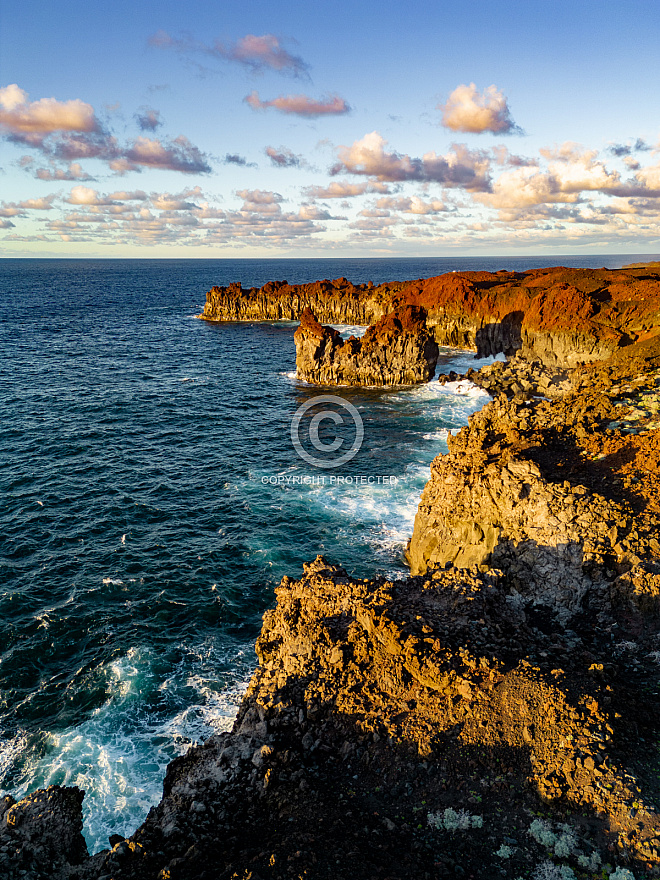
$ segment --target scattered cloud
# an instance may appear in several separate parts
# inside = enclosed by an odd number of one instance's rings
[[[130,171],[139,171],[145,168],[158,168],[192,174],[210,174],[211,168],[208,158],[184,136],[171,139],[158,139],[139,136],[131,143],[123,145],[112,135],[104,133],[96,134],[83,134],[64,134],[55,139],[43,142],[40,146],[41,150],[57,160],[66,161],[89,159],[98,159],[108,163],[111,170],[119,174],[124,174]]]
[[[491,148],[491,152],[495,163],[501,166],[518,167],[539,166],[539,162],[538,158],[519,156],[511,153],[505,145],[498,145]]]
[[[304,160],[301,156],[295,154],[289,149],[285,147],[276,148],[269,146],[263,151],[270,159],[273,166],[280,168],[297,168],[302,167],[306,164]]]
[[[60,166],[51,160],[49,167],[41,167],[36,169],[34,176],[39,179],[45,181],[72,181],[76,180],[83,181],[89,181],[93,179],[89,174],[85,172],[80,164],[76,162],[71,163],[65,167]]]
[[[442,200],[435,200],[425,201],[418,196],[413,196],[406,198],[395,198],[387,197],[379,199],[376,203],[377,209],[384,209],[393,210],[408,214],[421,215],[431,215],[445,212],[449,210]]]
[[[101,127],[92,106],[78,99],[61,102],[53,98],[44,98],[30,103],[28,94],[15,83],[0,89],[0,130],[12,140],[32,145],[39,145],[45,137],[56,132],[91,132],[100,131]]]
[[[176,51],[182,54],[199,54],[238,63],[257,73],[271,70],[301,78],[309,78],[309,66],[303,59],[287,50],[278,37],[272,34],[257,35],[249,34],[232,43],[225,43],[217,39],[211,44],[206,44],[187,34],[177,38],[173,37],[164,30],[159,30],[149,38],[148,43],[151,47]]]
[[[375,130],[349,146],[338,147],[338,161],[329,172],[333,175],[343,172],[373,177],[380,181],[400,182],[405,181],[426,181],[439,183],[452,187],[461,187],[469,191],[487,191],[490,187],[490,159],[485,151],[471,151],[464,145],[452,145],[451,152],[444,156],[429,152],[418,158],[385,150],[387,141]]]
[[[160,168],[192,174],[206,174],[211,172],[211,168],[204,154],[184,136],[182,135],[167,142],[151,139],[141,136],[137,138],[133,145],[126,150],[123,157],[134,166],[133,170],[142,167]]]
[[[29,199],[18,202],[13,202],[9,203],[5,202],[0,202],[0,217],[5,218],[26,216],[28,211],[38,210],[39,211],[45,210],[47,211],[53,209],[53,202],[56,198],[55,193],[47,196],[35,199]]]
[[[280,96],[274,99],[266,101],[261,100],[257,91],[253,90],[244,100],[253,110],[275,109],[280,112],[310,118],[331,115],[341,115],[350,112],[351,107],[344,99],[336,95],[324,97],[320,100],[313,99],[303,94]]]
[[[644,152],[652,149],[643,139],[637,138],[632,144],[611,144],[607,149],[610,154],[616,157],[630,156],[633,152]]]
[[[258,167],[256,163],[248,162],[246,158],[241,156],[238,154],[233,154],[227,153],[223,160],[224,164],[228,164],[243,167]]]
[[[140,109],[135,115],[135,120],[142,131],[154,131],[163,124],[160,114],[160,111],[150,108],[145,108]]]
[[[308,187],[303,190],[303,194],[308,198],[317,199],[332,199],[336,198],[345,199],[376,192],[387,193],[391,190],[385,183],[378,181],[359,183],[353,183],[346,181],[333,181],[327,186],[314,186]]]
[[[0,89],[0,133],[9,140],[37,150],[49,158],[50,167],[36,170],[36,176],[43,180],[87,180],[91,179],[76,160],[97,159],[107,163],[112,171],[119,174],[151,167],[191,174],[208,174],[211,170],[208,157],[182,134],[175,138],[155,139],[141,135],[127,144],[121,144],[116,136],[101,126],[91,106],[78,99],[60,102],[53,98],[30,102],[27,93],[14,84]],[[161,124],[158,111],[146,109],[135,117],[142,128],[153,129]],[[19,162],[24,167],[30,166],[31,157],[23,156]],[[70,163],[67,168],[61,168],[60,162]]]
[[[437,106],[442,112],[442,125],[452,130],[471,133],[481,133],[488,132],[500,134],[521,134],[521,129],[513,122],[506,97],[495,85],[488,86],[482,93],[478,92],[475,84],[459,85],[450,95],[446,103]]]

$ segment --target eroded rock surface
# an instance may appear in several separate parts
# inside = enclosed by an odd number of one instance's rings
[[[261,288],[243,289],[239,283],[210,290],[202,317],[211,320],[300,320],[303,310],[308,306],[322,323],[371,324],[403,305],[418,305],[427,311],[428,323],[438,344],[476,349],[480,355],[523,352],[528,359],[564,368],[607,357],[621,347],[642,339],[660,327],[660,273],[652,267],[589,270],[560,267],[523,272],[473,272],[451,273],[427,279],[378,285],[353,285],[344,278],[301,285],[273,281]]]
[[[617,577],[639,581],[634,569],[643,561],[660,557],[660,546],[654,536],[658,526],[652,512],[657,491],[651,478],[645,496],[636,476],[620,472],[625,463],[624,448],[631,454],[640,442],[648,451],[642,456],[648,468],[659,460],[652,436],[639,442],[618,433],[616,442],[610,425],[625,415],[616,404],[626,382],[634,382],[638,396],[643,398],[648,387],[656,389],[655,374],[660,366],[660,345],[657,339],[625,349],[612,363],[574,373],[563,385],[571,388],[551,401],[534,395],[516,379],[509,384],[510,398],[503,394],[470,419],[470,425],[448,440],[450,453],[433,461],[431,479],[423,491],[408,552],[413,575],[425,572],[429,565],[492,566],[502,570],[512,588],[524,598],[553,608],[565,620],[584,611],[599,615]],[[512,364],[486,373],[501,378],[515,368]]]
[[[39,790],[16,803],[9,795],[0,801],[0,878],[49,878],[63,875],[70,868],[86,861],[88,857],[87,847],[82,834],[83,825],[81,808],[84,794],[80,789],[54,786],[46,790]]]
[[[438,346],[426,326],[426,311],[420,307],[404,306],[383,317],[368,329],[362,338],[351,337],[344,341],[337,330],[319,323],[308,307],[302,312],[301,323],[294,336],[296,348],[296,365],[298,378],[314,384],[331,385],[368,385],[375,386],[415,384],[428,381],[433,377],[439,351]]]
[[[556,862],[577,867],[579,858],[601,853],[602,860],[639,867],[658,864],[660,820],[654,805],[659,789],[648,764],[658,723],[658,694],[648,695],[648,684],[657,677],[657,661],[648,655],[656,633],[640,611],[634,620],[606,601],[599,621],[575,620],[568,629],[553,615],[543,618],[533,604],[516,601],[502,573],[435,569],[424,576],[397,581],[351,579],[343,569],[319,556],[297,581],[285,577],[276,592],[277,606],[266,614],[256,648],[260,662],[231,733],[215,737],[169,765],[163,799],[132,838],[93,858],[76,876],[149,878],[343,878],[456,876],[456,868],[486,877],[502,840],[516,839],[517,855],[502,876],[514,877],[546,860],[548,851],[529,837],[530,822],[541,812],[565,823],[576,839],[574,849]],[[439,834],[425,817],[447,809],[479,815],[483,825],[465,835]],[[634,631],[636,650],[626,641]]]
[[[301,579],[283,578],[256,644],[259,663],[231,733],[215,736],[169,765],[161,801],[131,837],[90,858],[80,835],[82,791],[54,787],[25,799],[0,801],[0,876],[76,880],[360,880],[556,876],[567,867],[578,877],[610,876],[617,866],[630,868],[637,879],[660,876],[660,702],[658,685],[660,658],[660,339],[657,335],[657,275],[642,268],[622,271],[542,270],[531,273],[470,273],[379,289],[351,288],[344,279],[308,286],[306,306],[324,299],[323,321],[365,323],[401,307],[425,309],[438,337],[453,343],[519,349],[519,357],[468,375],[496,398],[449,442],[449,454],[435,460],[419,509],[409,550],[413,576],[402,580],[356,579],[321,556],[306,566]],[[209,311],[241,317],[299,317],[302,291],[276,284],[258,291],[218,293]],[[325,363],[337,382],[339,336],[307,315],[303,322],[310,369]],[[364,350],[394,350],[387,333],[403,334],[387,317]],[[351,308],[333,313],[341,287]],[[611,353],[607,361],[572,366]]]

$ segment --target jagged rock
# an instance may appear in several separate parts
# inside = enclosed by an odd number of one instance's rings
[[[76,787],[70,788],[54,786],[39,790],[15,803],[10,799],[5,799],[4,806],[0,810],[0,852],[10,851],[11,872],[3,873],[3,866],[0,861],[0,876],[27,876],[28,872],[47,871],[52,877],[64,866],[81,864],[88,856],[87,848],[82,833],[82,803],[85,793]]]
[[[565,368],[608,357],[616,350],[659,330],[660,324],[660,273],[651,268],[603,269],[595,270],[560,267],[525,272],[457,272],[426,279],[378,285],[353,285],[344,278],[301,285],[271,282],[263,287],[244,290],[239,283],[211,289],[202,316],[208,320],[299,320],[305,307],[309,307],[321,322],[332,323],[371,324],[403,305],[417,305],[427,310],[429,325],[438,344],[476,349],[480,357],[502,352],[509,356],[521,350],[529,360],[539,360],[551,367]]]
[[[295,333],[297,377],[313,384],[335,385],[404,385],[429,381],[433,376],[439,352],[438,346],[426,328],[426,310],[415,306],[404,306],[385,316],[369,328],[361,339],[351,337],[344,342],[338,331],[319,323],[309,308],[305,308],[301,317],[301,324]]]
[[[448,439],[449,453],[433,460],[430,479],[422,494],[408,551],[412,574],[423,574],[429,566],[451,564],[459,568],[477,566],[499,568],[520,596],[553,609],[563,622],[588,608],[596,614],[609,602],[610,582],[619,575],[613,594],[625,595],[639,607],[655,607],[656,577],[639,569],[629,572],[642,558],[660,557],[660,544],[653,544],[655,528],[653,517],[643,520],[636,514],[640,503],[633,488],[639,483],[633,467],[625,486],[607,470],[607,457],[598,444],[608,443],[621,467],[638,456],[632,440],[608,441],[604,429],[617,413],[613,402],[625,382],[634,382],[640,395],[660,363],[660,344],[657,338],[625,348],[609,366],[586,369],[555,378],[554,401],[545,401],[531,394],[508,399],[503,393],[470,419],[470,425]],[[496,365],[472,377],[483,387],[503,391],[516,387],[521,375],[546,379],[548,371],[518,358],[508,364]],[[659,456],[654,445],[637,440],[645,446],[639,464],[646,467]],[[651,477],[644,508],[657,491]]]

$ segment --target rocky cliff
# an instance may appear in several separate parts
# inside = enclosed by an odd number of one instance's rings
[[[283,579],[256,646],[259,663],[231,734],[216,736],[169,765],[163,799],[133,836],[81,864],[59,854],[51,877],[203,880],[207,878],[312,878],[364,880],[375,877],[410,878],[516,876],[531,872],[585,869],[584,877],[600,876],[600,864],[625,864],[653,875],[660,858],[657,771],[658,696],[655,692],[657,614],[615,594],[603,597],[599,617],[574,619],[569,627],[531,602],[519,601],[501,571],[439,569],[403,581],[357,580],[319,556],[299,580]],[[33,865],[19,825],[2,831],[0,869]],[[63,833],[59,842],[64,852],[72,846]],[[657,595],[660,567],[653,575]]]
[[[403,306],[388,314],[369,327],[362,338],[351,337],[345,341],[335,329],[320,324],[308,307],[301,315],[301,324],[294,336],[296,348],[296,366],[298,378],[314,384],[329,385],[360,385],[377,386],[414,384],[428,381],[433,377],[439,352],[438,346],[427,328],[425,310],[417,306]]]
[[[550,301],[547,273],[525,273],[526,285],[545,279],[534,310],[522,310],[519,356],[468,375],[495,398],[449,441],[449,455],[437,457],[422,497],[409,548],[411,576],[402,580],[352,578],[338,565],[318,556],[298,579],[283,578],[256,645],[259,663],[231,733],[214,736],[168,766],[162,800],[128,840],[112,838],[110,849],[89,858],[80,834],[82,791],[55,787],[16,802],[0,801],[0,877],[81,880],[345,880],[519,877],[635,880],[660,876],[660,699],[658,687],[660,656],[660,347],[652,290],[642,297],[647,276],[593,277],[593,289],[570,299],[582,316],[573,324],[552,306],[555,334],[543,304]],[[498,273],[479,295],[512,331],[516,324],[491,288],[510,283]],[[523,357],[526,326],[549,335],[545,361]],[[570,368],[570,340],[595,352],[615,351],[607,360]],[[331,350],[340,348],[336,336],[306,314],[304,331]],[[465,333],[477,304],[468,320],[457,317],[451,333]],[[446,277],[437,284],[448,293],[454,282]],[[420,295],[407,306],[427,308]]]
[[[498,397],[470,420],[470,425],[448,440],[450,453],[433,461],[431,478],[423,491],[408,551],[412,574],[423,573],[430,566],[451,564],[457,567],[492,566],[502,570],[511,586],[522,597],[554,609],[564,621],[587,610],[597,615],[608,592],[618,588],[617,576],[625,576],[640,563],[660,555],[655,518],[649,515],[657,503],[651,484],[644,491],[637,472],[642,469],[653,478],[659,468],[656,431],[618,435],[611,433],[641,399],[655,400],[660,389],[660,342],[657,338],[628,347],[606,364],[573,372],[568,392],[552,401],[534,398],[519,385]],[[631,425],[657,424],[657,400],[654,405]],[[507,369],[501,364],[476,379],[492,387],[488,376]]]
[[[310,308],[321,322],[369,325],[391,310],[391,301],[394,294],[404,284],[385,284],[376,288],[372,285],[354,285],[344,277],[331,281],[327,280],[301,285],[290,285],[285,281],[272,281],[260,288],[243,289],[240,283],[234,283],[226,287],[213,287],[208,293],[202,317],[209,320],[230,321],[252,321],[275,320],[299,321],[305,308]]]
[[[202,317],[208,320],[298,320],[307,306],[322,323],[371,324],[402,305],[416,305],[426,309],[437,344],[477,349],[480,355],[521,352],[552,366],[569,367],[610,356],[612,352],[660,328],[660,273],[652,267],[590,270],[559,267],[525,272],[475,272],[453,273],[415,281],[379,285],[353,285],[344,278],[299,286],[273,281],[261,288],[243,289],[239,283],[210,290]]]

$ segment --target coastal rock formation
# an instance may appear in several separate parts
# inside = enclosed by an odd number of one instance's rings
[[[320,324],[308,307],[301,315],[301,323],[294,336],[296,348],[296,365],[298,378],[314,384],[331,385],[369,385],[373,386],[413,384],[429,381],[433,376],[439,352],[438,346],[427,329],[425,309],[413,306],[404,306],[385,316],[368,328],[361,340],[352,336],[344,341],[337,330]]]
[[[305,307],[309,307],[320,322],[329,323],[371,324],[402,305],[418,305],[426,310],[437,344],[476,349],[479,355],[522,352],[530,359],[563,368],[605,358],[624,345],[643,339],[660,328],[660,272],[648,267],[591,270],[560,267],[522,272],[457,272],[420,280],[379,285],[353,285],[344,278],[299,286],[273,281],[263,287],[244,290],[239,283],[209,291],[202,317],[208,320],[299,320]]]
[[[520,349],[517,357],[468,376],[496,397],[449,441],[449,455],[437,457],[421,500],[410,545],[411,577],[357,579],[321,556],[305,566],[301,579],[283,578],[256,645],[259,662],[231,732],[215,736],[169,764],[161,801],[130,838],[111,837],[111,848],[89,858],[80,834],[82,791],[52,787],[17,802],[0,800],[0,876],[58,880],[391,880],[500,877],[625,876],[616,866],[648,878],[660,876],[660,698],[657,691],[660,656],[660,351],[656,276],[643,269],[622,271],[545,270],[529,273],[476,273],[393,286],[380,300],[378,290],[356,290],[355,315],[369,297],[384,310],[358,349],[306,312],[296,336],[303,367],[313,375],[326,368],[334,383],[349,370],[389,377],[409,349],[396,347],[406,325],[418,327],[433,300],[436,338]],[[264,299],[243,291],[241,310],[294,308],[295,289],[279,285]],[[324,288],[326,306],[332,310],[334,293]],[[607,360],[571,367],[612,352]]]
[[[435,569],[424,576],[395,581],[351,579],[343,569],[319,556],[297,581],[284,577],[255,647],[260,661],[230,734],[217,735],[169,765],[163,799],[133,836],[92,858],[67,876],[88,880],[114,876],[182,880],[241,877],[270,878],[344,878],[457,876],[456,867],[479,878],[489,876],[499,844],[515,839],[516,857],[505,877],[532,870],[547,861],[551,821],[543,825],[547,837],[533,837],[530,816],[556,816],[557,835],[568,835],[554,854],[559,865],[600,858],[639,867],[660,865],[660,817],[653,805],[657,695],[647,687],[658,678],[656,660],[645,656],[655,637],[642,616],[634,621],[605,604],[602,620],[549,626],[533,607],[513,601],[502,573]],[[469,832],[439,830],[438,817],[457,822],[467,815]],[[627,640],[634,633],[639,652],[631,652]]]
[[[328,323],[341,323],[359,325],[369,325],[391,310],[390,304],[392,296],[404,284],[386,284],[376,288],[372,285],[354,285],[343,277],[332,281],[326,280],[300,285],[290,285],[285,281],[272,281],[260,288],[243,289],[239,281],[226,287],[213,287],[208,293],[202,317],[209,320],[234,321],[299,321],[305,308],[311,308],[320,321]]]
[[[434,460],[431,477],[422,494],[408,551],[412,574],[424,573],[429,566],[451,564],[459,568],[488,565],[502,570],[516,595],[553,609],[562,621],[587,610],[594,615],[602,611],[616,577],[630,571],[645,558],[660,556],[660,546],[654,538],[655,523],[640,514],[640,503],[646,510],[649,499],[641,499],[632,482],[625,483],[624,475],[603,466],[603,442],[613,459],[612,441],[603,430],[623,414],[615,404],[624,384],[633,382],[639,396],[649,389],[657,390],[656,375],[660,376],[660,344],[657,339],[628,348],[614,364],[575,373],[570,394],[550,402],[522,393],[509,399],[503,394],[470,419],[470,425],[448,439],[449,453]],[[619,444],[631,450],[633,441],[620,439]]]
[[[10,795],[0,800],[0,877],[41,877],[48,878],[60,876],[72,866],[79,865],[89,858],[83,834],[82,809],[84,792],[77,788],[66,788],[54,786],[46,790],[39,790],[16,803]]]

